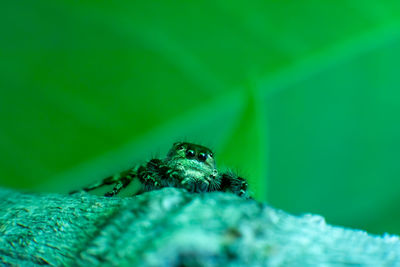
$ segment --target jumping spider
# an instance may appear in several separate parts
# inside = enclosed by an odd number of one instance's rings
[[[191,192],[195,193],[216,191],[229,192],[233,193],[244,198],[250,198],[247,189],[247,181],[231,172],[225,173],[219,173],[216,167],[213,151],[203,146],[186,142],[176,142],[169,151],[165,159],[152,159],[144,165],[140,165],[104,179],[100,182],[82,189],[87,192],[103,186],[115,184],[113,189],[105,194],[105,196],[113,196],[117,194],[131,183],[134,178],[138,179],[142,186],[137,194],[166,187],[171,187],[184,188]]]

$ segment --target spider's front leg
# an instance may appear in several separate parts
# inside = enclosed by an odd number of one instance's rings
[[[228,173],[225,173],[221,174],[221,185],[220,190],[226,192],[230,192],[244,198],[250,198],[248,190],[247,192],[248,184],[246,180],[231,172]]]
[[[137,176],[143,187],[135,194],[141,194],[141,193],[159,189],[166,186],[166,173],[169,168],[165,165],[163,161],[159,159],[152,159],[147,163],[145,167],[141,167],[137,172]]]

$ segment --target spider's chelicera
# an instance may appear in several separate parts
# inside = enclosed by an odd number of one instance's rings
[[[113,196],[117,194],[124,188],[128,186],[133,179],[137,178],[140,182],[142,186],[137,194],[167,187],[171,187],[184,188],[191,192],[198,193],[215,191],[230,192],[245,198],[249,198],[246,180],[231,172],[221,173],[217,170],[213,152],[206,147],[188,142],[178,142],[173,144],[165,159],[152,159],[144,165],[140,165],[104,179],[100,182],[82,189],[85,191],[90,191],[105,185],[110,185],[115,184],[113,189],[105,194],[105,196]]]

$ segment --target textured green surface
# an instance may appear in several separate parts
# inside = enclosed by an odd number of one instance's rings
[[[158,266],[164,267],[177,266],[268,266],[272,267],[289,266],[398,266],[400,262],[400,241],[398,236],[393,235],[375,236],[359,230],[353,230],[332,226],[326,223],[323,217],[315,215],[294,216],[253,200],[246,200],[232,194],[218,192],[193,194],[181,189],[166,188],[149,192],[130,198],[108,198],[89,195],[85,193],[68,196],[56,194],[31,195],[0,189],[0,265],[37,266],[43,265],[62,266]]]
[[[214,147],[219,165],[236,169],[249,180],[257,199],[266,200],[276,206],[295,213],[312,212],[322,214],[332,223],[365,229],[379,233],[387,232],[400,233],[398,212],[400,183],[398,152],[400,148],[400,94],[398,88],[398,63],[400,59],[400,1],[205,1],[201,2],[117,1],[15,1],[7,0],[0,2],[0,166],[2,186],[38,191],[65,192],[157,155],[163,155],[173,141],[182,139]]]

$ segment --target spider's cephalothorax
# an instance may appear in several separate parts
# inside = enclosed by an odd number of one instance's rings
[[[214,157],[212,151],[205,147],[189,143],[175,143],[169,152],[165,161],[166,165],[170,168],[170,176],[175,183],[173,186],[178,187],[182,187],[192,192],[200,192],[215,191],[219,189],[220,185],[220,181],[216,167]]]
[[[113,190],[105,194],[107,196],[113,196],[117,194],[131,182],[136,176],[143,186],[137,194],[144,192],[167,187],[173,187],[184,188],[191,192],[197,193],[217,191],[230,192],[249,199],[247,191],[247,182],[242,178],[231,172],[225,173],[219,173],[216,167],[213,152],[209,149],[203,146],[186,142],[178,142],[173,144],[165,159],[152,159],[145,165],[135,167],[110,177],[105,178],[103,181],[83,189],[85,191],[89,191],[105,185],[115,184]]]

